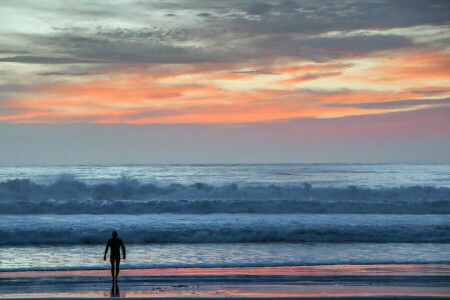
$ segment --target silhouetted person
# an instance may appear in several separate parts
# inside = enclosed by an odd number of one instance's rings
[[[118,235],[117,231],[113,231],[112,234],[113,238],[109,240],[108,241],[105,249],[104,260],[106,260],[106,256],[108,251],[108,248],[111,248],[110,257],[111,269],[112,281],[118,280],[117,279],[119,273],[120,259],[120,248],[122,248],[122,253],[124,261],[126,258],[126,252],[124,244],[122,240],[117,237]]]

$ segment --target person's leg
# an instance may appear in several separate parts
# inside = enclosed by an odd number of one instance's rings
[[[116,275],[116,281],[119,273],[120,261],[120,257],[118,257],[118,259],[117,257],[115,261],[116,265],[116,272],[115,277]]]
[[[111,268],[111,273],[113,281],[114,279],[114,275],[115,271],[114,268],[115,264],[115,260],[113,256],[111,256],[110,258]]]

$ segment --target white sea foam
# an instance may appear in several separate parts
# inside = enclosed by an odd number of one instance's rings
[[[350,186],[345,188],[327,187],[316,188],[307,183],[292,185],[264,185],[242,186],[235,184],[216,186],[200,183],[185,185],[178,184],[162,185],[148,184],[130,179],[123,179],[115,183],[90,184],[70,178],[64,178],[50,184],[38,184],[28,180],[9,180],[0,183],[0,214],[43,214],[47,213],[66,214],[78,214],[82,213],[103,214],[171,213],[188,214],[227,213],[265,213],[269,214],[288,213],[350,213],[367,214],[374,213],[397,214],[450,214],[450,187],[415,186],[387,188],[369,188]]]
[[[171,268],[194,267],[245,267],[317,265],[332,264],[378,264],[401,263],[448,263],[450,244],[366,243],[236,243],[204,244],[132,244],[126,243],[127,251],[127,259],[121,263],[122,268],[132,269],[141,268]],[[76,245],[7,246],[0,248],[2,255],[2,263],[0,271],[53,270],[67,270],[108,269],[109,261],[105,262],[102,257],[104,245]]]
[[[232,164],[196,164],[194,165],[110,165],[28,166],[0,167],[0,182],[18,178],[28,178],[34,182],[48,184],[61,178],[61,174],[67,174],[88,184],[113,183],[123,175],[147,183],[157,183],[163,185],[168,185],[175,183],[190,185],[196,182],[201,182],[215,186],[220,186],[232,183],[237,183],[241,186],[252,185],[285,185],[309,182],[315,187],[335,187],[344,188],[350,185],[375,188],[380,187],[392,187],[417,185],[443,187],[450,188],[450,164]]]

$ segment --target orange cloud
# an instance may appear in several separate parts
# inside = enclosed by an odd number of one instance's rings
[[[300,83],[314,80],[337,76],[341,75],[343,70],[351,66],[351,64],[339,63],[341,64],[316,64],[296,65],[280,66],[273,69],[277,74],[284,74],[290,76],[290,78],[282,80],[277,81],[276,84],[287,87]]]
[[[107,72],[95,81],[55,83],[43,86],[28,93],[24,96],[6,100],[2,105],[8,111],[0,117],[0,121],[9,122],[28,122],[51,123],[73,122],[110,123],[233,123],[260,122],[291,118],[314,117],[337,117],[351,115],[383,113],[400,109],[369,109],[350,104],[385,102],[424,98],[424,95],[443,96],[450,92],[442,85],[434,85],[432,80],[444,80],[450,78],[447,69],[449,58],[446,53],[430,52],[424,53],[398,53],[391,59],[383,60],[373,66],[349,71],[357,62],[343,61],[331,63],[269,62],[256,62],[243,65],[235,64],[150,65],[128,66]],[[349,80],[349,88],[324,90],[308,88],[299,89],[295,84],[320,79],[331,80],[331,78],[342,81]],[[396,80],[403,81],[401,90],[380,89],[383,85]],[[363,87],[354,84],[352,80],[365,81],[371,83]],[[263,81],[259,80],[261,75],[275,75],[265,77]],[[280,81],[280,76],[289,77]],[[352,90],[356,86],[360,89]]]
[[[392,56],[388,55],[387,58],[382,60],[372,67],[364,69],[360,77],[358,78],[349,76],[345,77],[349,80],[356,79],[362,79],[371,82],[379,83],[397,81],[402,81],[406,84],[413,86],[420,82],[422,85],[425,80],[429,81],[434,80],[446,80],[450,79],[450,72],[448,71],[450,67],[450,54],[445,52],[434,51],[431,49],[424,52],[400,53]]]

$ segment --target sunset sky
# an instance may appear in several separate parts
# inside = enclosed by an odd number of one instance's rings
[[[145,163],[320,162],[450,162],[450,0],[341,0],[258,1],[254,0],[202,1],[198,0],[182,1],[54,1],[17,0],[0,2],[0,164]]]

